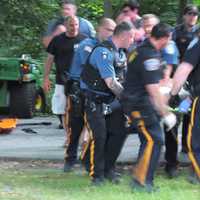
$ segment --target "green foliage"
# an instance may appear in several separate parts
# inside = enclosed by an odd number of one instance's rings
[[[48,2],[41,0],[22,0],[24,1],[16,0],[1,0],[0,5],[0,19],[1,17],[0,26],[0,41],[3,46],[9,48],[9,53],[13,55],[20,55],[23,53],[29,53],[33,55],[37,55],[41,52],[42,48],[41,41],[41,34],[44,30],[49,17],[55,12],[56,6],[53,4],[48,4]]]
[[[141,8],[141,14],[152,13],[158,15],[162,22],[168,23],[172,25],[175,25],[177,17],[178,11],[178,1],[173,1],[165,0],[159,1],[161,0],[140,0]]]
[[[80,1],[78,13],[79,13],[79,16],[81,16],[85,18],[90,20],[95,26],[96,24],[98,19],[103,16],[104,12],[103,7],[103,1]]]
[[[4,50],[0,49],[1,53],[19,56],[23,53],[28,53],[35,57],[41,55],[44,51],[41,42],[41,37],[46,28],[47,22],[58,14],[60,0],[2,0],[0,2],[0,38],[1,48],[3,45]],[[179,4],[183,1],[165,0],[139,0],[141,7],[141,14],[148,13],[155,13],[160,17],[162,21],[166,22],[172,25],[175,25],[178,16],[179,10]],[[77,0],[77,4],[79,8],[78,14],[85,18],[90,20],[95,26],[97,21],[104,13],[105,3],[112,3],[112,8],[109,8],[115,13],[111,13],[111,16],[115,16],[121,6],[124,2],[124,0],[108,0],[90,0],[92,1],[84,0]],[[193,2],[200,6],[200,0],[193,0]]]

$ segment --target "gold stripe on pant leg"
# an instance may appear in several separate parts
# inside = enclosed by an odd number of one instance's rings
[[[83,144],[83,146],[80,158],[82,159],[80,160],[83,160],[87,151],[89,147],[90,142],[92,137],[88,128],[89,125],[88,124],[86,117],[86,113],[84,113],[84,123],[89,133],[89,137],[87,142]]]
[[[67,100],[68,103],[67,104],[66,119],[66,128],[67,126],[66,138],[65,145],[66,147],[65,156],[63,157],[67,158],[67,149],[70,143],[71,139],[71,137],[72,133],[71,128],[69,124],[70,117],[69,116],[69,115],[71,111],[71,99],[68,95]]]
[[[93,133],[91,129],[87,120],[86,114],[85,116],[85,123],[90,135],[91,140],[90,147],[90,171],[89,175],[92,177],[94,174],[94,151],[95,145],[93,137]]]
[[[145,126],[145,124],[143,120],[140,120],[139,124],[139,128],[140,128],[142,133],[146,139],[147,141],[146,147],[145,147],[143,155],[142,155],[137,164],[133,172],[134,176],[139,183],[143,185],[145,184],[146,178],[148,171],[150,161],[153,149],[154,142],[150,134],[147,130]],[[137,118],[140,117],[140,113],[138,112],[133,112],[132,115],[133,118]]]
[[[196,109],[196,105],[198,100],[198,98],[195,98],[192,106],[191,117],[191,118],[188,130],[187,143],[188,148],[189,152],[188,150],[188,155],[192,163],[192,165],[195,171],[199,178],[200,178],[200,168],[195,158],[192,148],[192,130],[194,125],[194,121]]]

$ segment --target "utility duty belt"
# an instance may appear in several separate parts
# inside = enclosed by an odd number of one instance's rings
[[[108,95],[108,96],[95,93],[96,92],[88,91],[84,91],[84,95],[87,99],[88,100],[98,104],[106,103],[110,104],[109,103],[113,101],[114,97],[113,95]]]
[[[90,58],[94,50],[98,47],[103,47],[108,49],[113,55],[113,66],[115,69],[116,75],[121,83],[122,81],[123,83],[126,69],[126,58],[125,54],[120,54],[125,56],[121,58],[120,57],[119,52],[115,52],[113,44],[109,41],[104,41],[104,42],[100,44],[93,48],[93,50],[90,55],[89,55],[85,64],[82,71],[81,76],[82,79],[91,90],[98,91],[105,93],[112,93],[110,89],[107,86],[104,80],[101,76],[99,71],[96,67],[91,64],[90,63]]]
[[[87,94],[85,102],[85,105],[90,107],[93,110],[91,111],[96,111],[98,105],[98,107],[100,106],[102,114],[104,115],[108,115],[121,108],[121,106],[118,100],[113,97],[111,98],[110,96],[109,98],[107,97],[105,98],[104,96],[103,99],[99,96],[95,95],[95,96],[93,95],[91,96]]]

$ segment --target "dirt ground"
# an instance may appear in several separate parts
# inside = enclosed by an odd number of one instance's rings
[[[22,160],[18,159],[14,160],[6,159],[0,159],[0,170],[17,170],[36,169],[60,169],[62,172],[63,168],[63,162],[59,161],[41,160]],[[127,172],[128,171],[132,171],[133,165],[131,164],[125,163],[127,164],[121,163],[120,163],[116,166],[116,170],[119,171]],[[82,168],[81,164],[76,164],[75,167],[76,168],[80,170]]]
[[[34,169],[51,168],[62,169],[63,167],[63,162],[58,161],[40,160],[14,160],[16,161],[4,159],[0,159],[0,169],[16,169],[14,170],[23,169],[28,169],[32,168]]]

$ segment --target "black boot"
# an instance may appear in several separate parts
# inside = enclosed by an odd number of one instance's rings
[[[177,166],[171,165],[166,164],[165,169],[165,171],[167,175],[170,179],[174,178],[178,176],[178,171]]]
[[[91,185],[94,186],[102,186],[105,182],[105,181],[104,177],[93,177],[92,182],[91,180]]]
[[[115,170],[111,170],[107,172],[105,172],[105,178],[111,182],[115,184],[119,184],[120,182],[120,178],[119,174],[116,173]]]

